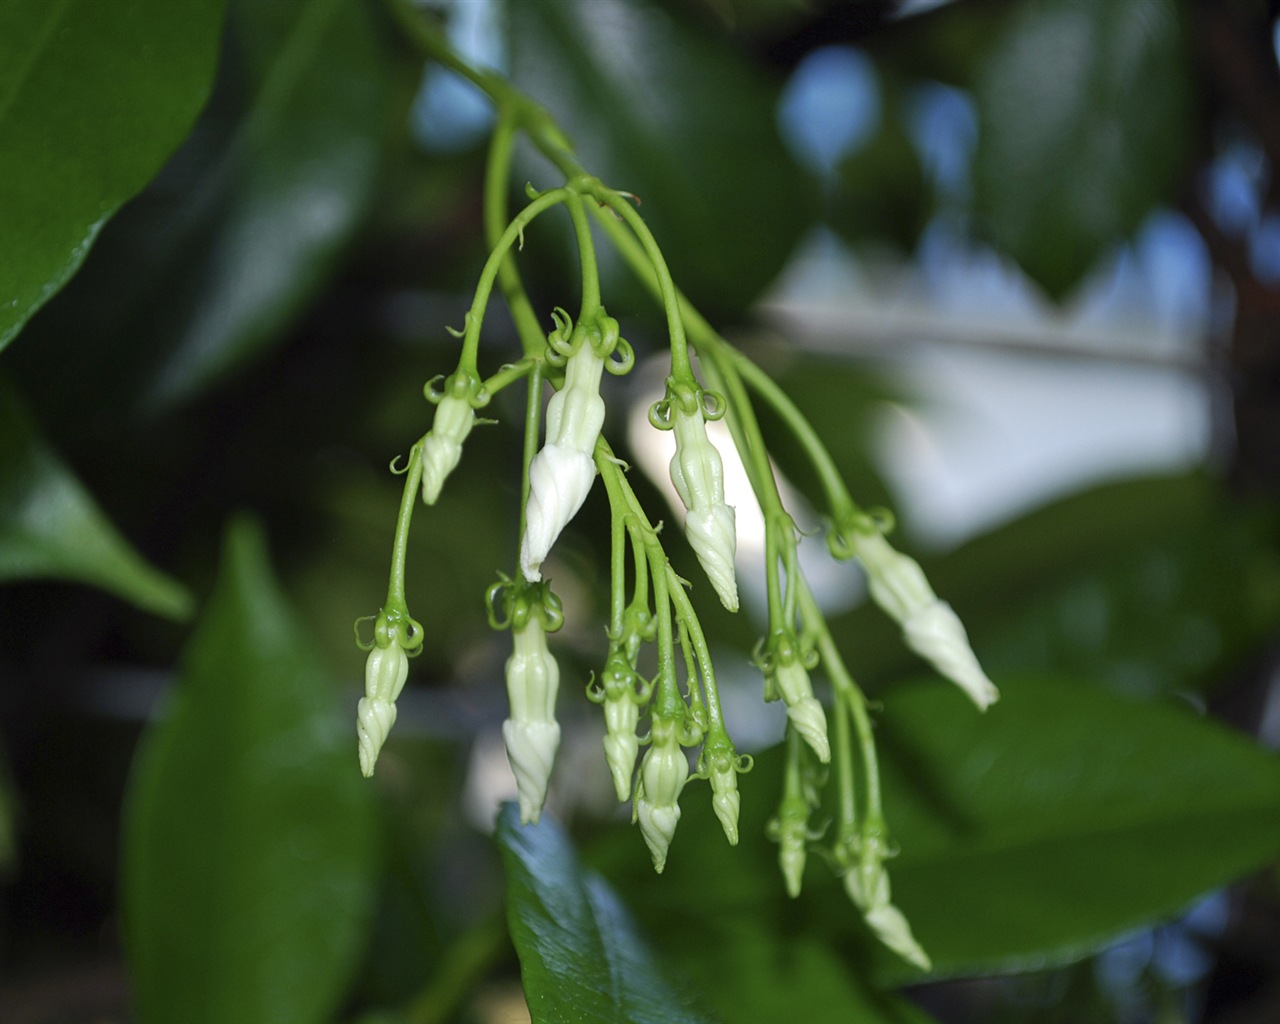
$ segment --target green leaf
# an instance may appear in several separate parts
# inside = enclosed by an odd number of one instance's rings
[[[742,310],[776,275],[815,214],[816,190],[790,158],[777,133],[774,119],[779,83],[767,79],[725,40],[700,32],[683,20],[639,0],[600,0],[592,4],[514,3],[509,5],[512,76],[517,85],[548,108],[574,141],[583,165],[611,186],[635,193],[642,200],[641,212],[663,250],[679,287],[701,306]],[[535,184],[551,184],[541,166]]]
[[[560,829],[546,815],[538,825],[520,826],[515,804],[505,804],[499,816],[496,834],[506,867],[508,910],[511,932],[520,960],[526,998],[534,1024],[688,1024],[710,1021],[666,980],[616,894],[601,878],[580,868],[575,850]]]
[[[907,255],[913,251],[933,211],[934,197],[925,177],[923,166],[894,105],[886,104],[879,132],[842,161],[837,170],[837,188],[832,198],[828,221],[849,243],[860,244],[870,240],[886,242]]]
[[[130,0],[7,0],[0,8],[0,192],[0,342],[2,350],[36,311],[76,272],[103,225],[123,202],[142,189],[185,135],[207,97],[218,47],[223,0],[174,0],[164,3]]]
[[[1021,5],[1016,19],[987,61],[977,89],[980,128],[975,160],[975,211],[994,244],[1010,255],[1056,299],[1065,296],[1106,250],[1128,236],[1156,204],[1168,198],[1181,179],[1193,109],[1190,101],[1189,66],[1183,5],[1175,0],[1131,0],[1121,3],[1082,3],[1077,0],[1041,0]]]
[[[1021,970],[1082,957],[1126,933],[1171,918],[1197,897],[1263,866],[1280,854],[1280,762],[1249,742],[1176,706],[1119,698],[1077,679],[998,678],[1003,697],[985,714],[977,714],[955,688],[938,682],[902,687],[887,696],[877,722],[886,815],[899,856],[889,864],[895,902],[905,912],[940,976]],[[839,884],[819,858],[811,856],[800,900],[786,900],[776,862],[776,846],[761,838],[780,797],[782,764],[777,748],[758,757],[755,769],[742,779],[741,845],[726,846],[704,786],[687,787],[681,801],[684,812],[663,876],[654,877],[637,835],[614,835],[598,849],[596,861],[632,898],[643,925],[663,920],[683,906],[698,906],[687,927],[671,934],[672,955],[693,956],[707,941],[717,916],[752,917],[777,938],[776,956],[783,956],[792,934],[806,934],[845,950],[846,963],[890,985],[920,977],[872,941]]]
[[[140,411],[159,414],[187,401],[277,344],[339,261],[356,231],[370,214],[385,144],[399,106],[388,97],[388,80],[396,66],[383,51],[367,5],[341,0],[233,0],[228,9],[225,52],[212,101],[189,139],[154,182],[105,230],[93,256],[64,295],[34,325],[46,356],[64,359],[73,370],[57,382],[59,395],[88,401],[126,421]]]
[[[150,566],[118,532],[70,470],[46,444],[12,389],[0,384],[0,582],[18,579],[54,578],[98,586],[146,610],[175,619],[189,617],[192,597],[180,583]]]
[[[355,764],[354,728],[340,717],[336,693],[277,588],[259,531],[241,522],[228,535],[221,576],[188,649],[179,682],[163,719],[150,731],[138,755],[126,809],[123,896],[126,937],[140,1022],[316,1024],[333,1019],[357,964],[374,895],[376,838],[369,792]]]

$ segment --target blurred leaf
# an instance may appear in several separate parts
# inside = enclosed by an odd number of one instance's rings
[[[912,252],[932,213],[934,202],[920,159],[897,114],[891,109],[886,109],[877,134],[842,161],[837,169],[837,189],[832,199],[827,221],[849,242],[856,244],[871,240],[886,241],[907,255]]]
[[[208,95],[218,47],[223,0],[173,0],[164,4],[135,0],[7,0],[0,8],[0,191],[0,282],[0,350],[6,346],[38,308],[56,293],[81,264],[101,228],[122,203],[143,187],[186,134]]]
[[[1132,232],[1181,179],[1192,111],[1183,5],[1175,0],[1132,0],[1122,3],[1082,3],[1077,0],[1038,0],[1020,5],[1015,21],[987,60],[977,88],[980,127],[975,162],[975,207],[993,242],[1012,257],[1055,298],[1062,298],[1089,271],[1101,254]]]
[[[332,1019],[355,969],[374,893],[375,818],[355,762],[354,728],[337,718],[336,690],[315,664],[310,645],[278,591],[259,531],[242,522],[229,531],[221,578],[186,654],[184,670],[165,717],[151,731],[138,755],[126,814],[123,900],[138,1015],[143,1022],[308,1024]]]
[[[953,687],[933,683],[895,689],[877,718],[886,814],[900,856],[889,864],[895,902],[903,909],[941,976],[1021,970],[1085,956],[1127,932],[1171,917],[1197,897],[1265,864],[1280,854],[1280,762],[1246,741],[1177,707],[1118,698],[1081,681],[1047,678],[999,678],[1003,698],[983,716]],[[597,851],[607,874],[630,893],[641,923],[651,925],[692,904],[700,912],[669,939],[673,956],[692,956],[702,949],[717,916],[749,914],[778,939],[777,957],[783,957],[789,934],[801,932],[837,945],[849,966],[871,970],[887,984],[919,977],[869,938],[836,880],[817,857],[811,857],[803,894],[794,904],[784,896],[774,846],[761,838],[780,795],[782,763],[776,747],[758,758],[755,770],[742,780],[741,846],[726,847],[704,786],[689,786],[666,872],[654,878],[638,835],[613,835]]]
[[[681,289],[700,305],[737,310],[744,308],[780,270],[800,236],[813,220],[815,191],[788,155],[776,131],[774,116],[779,83],[769,81],[727,44],[640,0],[600,0],[594,3],[515,3],[508,5],[514,82],[546,106],[573,139],[585,168],[612,186],[634,192]]]
[[[0,384],[0,582],[17,579],[54,578],[98,586],[146,610],[177,620],[191,615],[191,596],[180,583],[150,566],[117,531],[69,469],[45,443],[12,389]]]
[[[1136,694],[1208,689],[1273,635],[1280,616],[1280,554],[1274,505],[1236,502],[1209,476],[1197,473],[1108,483],[1045,506],[924,564],[937,592],[958,610],[987,669],[1000,672],[1065,671]],[[896,630],[876,608],[865,606],[837,622],[837,637],[858,637],[850,652],[854,672],[877,685],[896,675],[917,672],[920,664],[903,646]]]
[[[513,940],[520,957],[524,990],[534,1024],[678,1024],[711,1020],[689,1007],[689,1000],[678,993],[663,975],[616,894],[601,878],[580,868],[574,848],[547,815],[536,826],[520,826],[516,805],[508,803],[500,811],[496,833],[506,867],[509,921]]]
[[[234,0],[229,6],[224,56],[212,101],[192,134],[154,183],[104,232],[97,251],[63,298],[36,323],[42,345],[73,368],[56,382],[60,395],[83,396],[96,409],[109,408],[124,420],[139,408],[158,413],[188,400],[277,343],[334,266],[372,206],[385,137],[397,110],[387,91],[395,66],[382,51],[366,5],[339,0]]]

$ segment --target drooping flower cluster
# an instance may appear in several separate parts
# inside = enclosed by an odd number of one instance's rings
[[[583,175],[558,189],[537,193],[503,233],[487,263],[466,321],[458,369],[426,395],[436,406],[432,429],[413,448],[407,466],[387,600],[375,621],[357,723],[361,771],[369,776],[396,716],[395,704],[422,639],[422,628],[408,617],[404,597],[405,547],[416,496],[433,506],[461,460],[462,446],[494,393],[521,379],[528,382],[517,571],[489,589],[490,624],[513,633],[505,677],[510,713],[501,727],[524,824],[536,824],[544,808],[562,733],[555,714],[561,672],[546,640],[564,621],[564,610],[543,574],[556,543],[600,477],[607,495],[612,529],[608,647],[601,670],[585,688],[604,718],[603,760],[618,801],[632,801],[632,814],[659,873],[665,868],[681,815],[680,796],[696,780],[707,781],[712,806],[729,843],[739,843],[740,775],[753,767],[729,737],[707,640],[693,602],[703,594],[677,573],[626,472],[602,434],[606,416],[603,373],[625,374],[635,362],[632,350],[600,303],[589,208],[623,255],[655,284],[668,318],[672,357],[664,395],[648,412],[654,428],[673,431],[676,449],[667,471],[684,510],[684,535],[722,606],[738,611],[736,514],[725,500],[723,456],[708,436],[707,423],[724,417],[764,516],[768,627],[755,652],[766,698],[787,706],[786,789],[768,833],[779,843],[779,863],[788,894],[800,894],[809,848],[824,841],[825,829],[812,825],[830,762],[840,790],[835,834],[822,852],[836,866],[851,901],[880,941],[923,970],[930,962],[892,898],[885,862],[891,856],[880,800],[874,741],[866,700],[848,670],[799,567],[796,526],[784,506],[751,396],[772,406],[814,462],[832,515],[828,544],[837,559],[856,558],[866,571],[873,600],[900,625],[906,643],[984,708],[997,698],[952,608],[935,595],[918,564],[888,544],[886,524],[857,509],[825,448],[776,384],[683,307],[654,240],[624,196]],[[484,310],[499,270],[533,218],[560,204],[571,214],[583,268],[582,306],[576,322],[559,307],[545,338],[517,316],[524,356],[484,379],[475,364]],[[829,698],[814,692],[817,671],[830,683]],[[696,350],[702,371],[695,377],[690,350]],[[641,659],[647,645],[656,646],[655,661]],[[542,416],[542,391],[554,389]]]

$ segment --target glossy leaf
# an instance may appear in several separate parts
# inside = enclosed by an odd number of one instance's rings
[[[102,227],[123,202],[142,189],[185,135],[207,98],[218,48],[223,0],[174,0],[164,3],[129,0],[7,0],[0,8],[0,193],[0,349],[4,349],[25,323],[78,269]]]
[[[357,963],[374,894],[374,824],[369,791],[356,769],[354,728],[274,581],[260,532],[243,522],[229,532],[220,579],[191,642],[173,698],[137,756],[126,813],[123,888],[125,931],[140,1022],[316,1024],[333,1019]]]
[[[977,87],[980,127],[975,162],[975,210],[994,244],[1008,254],[1055,298],[1063,297],[1110,247],[1125,238],[1181,180],[1192,116],[1183,5],[1175,0],[1129,0],[1123,3],[1081,3],[1076,0],[1039,0],[1019,6],[1019,14],[985,64]]]
[[[524,990],[534,1024],[689,1024],[711,1021],[667,980],[616,894],[601,878],[580,868],[575,850],[561,830],[546,815],[537,826],[521,826],[515,804],[505,804],[499,816],[496,835],[506,867],[508,911],[512,937],[520,957]]]
[[[727,44],[640,0],[601,0],[592,4],[516,3],[509,5],[513,79],[552,112],[576,144],[583,165],[611,186],[636,193],[642,203],[640,209],[668,260],[678,285],[697,303],[717,308],[742,309],[774,278],[814,215],[815,190],[784,150],[773,120],[779,83],[766,79]],[[537,185],[553,184],[540,165]]]
[[[11,389],[0,385],[0,582],[17,579],[54,578],[97,586],[156,614],[181,619],[191,614],[191,596],[180,583],[149,565],[122,537],[68,467],[46,443]]]
[[[886,813],[899,856],[889,864],[894,896],[941,975],[1002,972],[1069,960],[1099,949],[1127,932],[1170,918],[1200,895],[1263,866],[1280,854],[1280,762],[1243,739],[1178,707],[1118,698],[1080,680],[998,678],[1003,697],[987,714],[977,714],[955,688],[932,682],[893,690],[877,717]],[[690,901],[700,909],[695,922],[722,914],[751,915],[778,934],[778,957],[785,951],[785,932],[800,930],[850,950],[849,961],[893,984],[914,977],[910,969],[874,944],[835,879],[820,859],[811,856],[801,898],[793,904],[783,895],[774,846],[761,838],[780,795],[781,762],[775,750],[759,757],[754,771],[742,779],[741,844],[727,848],[703,786],[689,786],[681,800],[684,813],[663,876],[655,880],[636,836],[611,837],[600,862],[615,882],[625,882],[643,922],[659,921]],[[704,926],[693,923],[672,937],[674,955],[693,954],[708,937]]]

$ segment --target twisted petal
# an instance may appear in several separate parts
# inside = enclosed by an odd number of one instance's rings
[[[740,796],[736,783],[736,773],[732,768],[726,773],[713,773],[710,779],[713,792],[713,808],[730,845],[737,845],[739,836],[738,827]]]
[[[604,362],[588,345],[584,344],[566,361],[564,386],[548,402],[546,414],[546,445],[561,445],[589,455],[593,451],[605,418],[605,403],[598,393]]]
[[[724,606],[730,611],[737,611],[739,606],[735,569],[736,534],[734,509],[723,503],[703,509],[690,509],[686,517],[685,528],[688,539],[702,567]]]
[[[682,812],[678,804],[667,806],[657,806],[642,798],[638,798],[636,806],[637,815],[642,835],[649,849],[656,873],[660,873],[664,870],[668,850]]]
[[[611,775],[619,801],[624,802],[630,797],[631,783],[639,746],[636,730],[639,712],[637,704],[627,695],[618,700],[607,700],[604,706],[606,729],[604,748]]]
[[[984,710],[999,698],[998,690],[982,670],[970,646],[964,627],[950,605],[938,599],[908,617],[903,625],[904,637],[909,647],[931,663],[938,671],[961,687],[980,710]]]
[[[506,663],[505,672],[511,718],[519,722],[554,721],[559,679],[558,663],[548,649],[542,621],[531,615],[522,627],[513,632],[514,651]]]
[[[797,822],[784,820],[781,824],[779,839],[779,862],[788,895],[792,898],[799,897],[807,857],[806,836],[806,822],[802,819]]]
[[[864,920],[882,942],[905,960],[925,971],[931,969],[931,960],[915,938],[905,917],[900,910],[893,905],[886,903],[863,913]]]
[[[384,647],[375,647],[370,650],[366,663],[365,674],[365,697],[391,703],[397,700],[407,679],[409,666],[407,655],[397,643]]]
[[[519,722],[509,719],[503,723],[503,735],[509,762],[515,776],[522,824],[537,823],[544,804],[549,781],[560,738],[560,726],[555,722]]]
[[[396,719],[397,713],[395,703],[388,701],[368,697],[359,699],[357,714],[358,754],[362,774],[366,777],[372,777],[379,753]]]
[[[780,664],[776,669],[775,680],[781,697],[787,705],[789,720],[823,764],[830,761],[830,747],[824,710],[814,697],[808,674],[803,665],[797,659]]]
[[[597,473],[591,455],[573,448],[549,443],[535,457],[530,467],[530,489],[526,512],[526,525],[521,544],[520,563],[522,573],[531,583],[541,580],[540,567],[559,535],[584,502]]]

